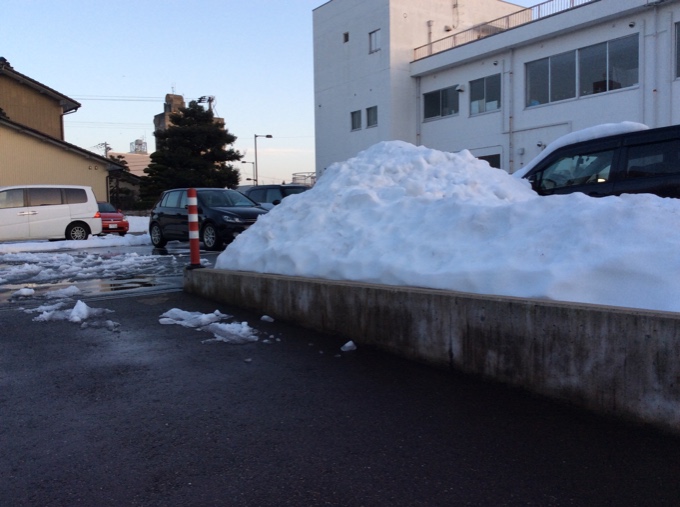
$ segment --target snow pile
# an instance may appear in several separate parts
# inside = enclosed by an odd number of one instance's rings
[[[289,197],[238,238],[218,257],[215,268],[451,290],[482,294],[538,298],[680,312],[680,255],[680,235],[668,233],[680,229],[680,199],[663,199],[650,195],[627,195],[597,199],[580,194],[542,197],[534,193],[527,181],[493,168],[466,152],[451,154],[396,141],[380,143],[345,162],[331,165],[312,190]],[[581,140],[602,133],[596,129],[573,135]],[[640,127],[624,124],[620,130]]]
[[[204,342],[219,341],[234,344],[242,344],[257,341],[257,331],[250,327],[247,322],[237,323],[222,323],[219,321],[233,318],[233,316],[219,312],[218,310],[210,314],[203,314],[199,312],[189,312],[178,309],[172,309],[160,316],[159,322],[164,325],[175,324],[190,328],[194,328],[200,331],[212,332],[215,338]]]

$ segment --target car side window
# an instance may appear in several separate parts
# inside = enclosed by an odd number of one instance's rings
[[[254,201],[257,202],[264,202],[265,191],[262,189],[257,189],[251,191],[248,196]]]
[[[600,152],[567,156],[561,157],[543,170],[536,173],[529,178],[535,189],[544,191],[578,185],[602,183],[607,182],[609,178],[615,150],[607,150]]]
[[[70,204],[87,203],[87,195],[84,189],[79,189],[67,188],[63,190],[65,190],[66,202]]]
[[[11,190],[0,191],[0,209],[24,207],[24,193],[23,189],[9,189]]]
[[[639,178],[661,176],[680,173],[680,140],[673,139],[666,141],[636,146],[629,147],[627,151],[627,158],[625,178]]]
[[[281,190],[278,188],[272,188],[267,191],[267,195],[265,201],[265,202],[272,203],[277,200],[279,200],[279,201],[283,198]]]
[[[180,194],[179,205],[180,208],[186,209],[187,207],[187,193],[186,191],[182,191]]]
[[[164,198],[161,205],[163,207],[177,208],[179,206],[181,195],[181,191],[170,191]]]
[[[62,204],[61,188],[51,188],[28,188],[29,206],[37,206],[58,205]]]

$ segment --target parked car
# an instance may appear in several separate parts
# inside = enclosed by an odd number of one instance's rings
[[[126,235],[129,230],[129,223],[122,211],[116,208],[111,204],[107,202],[98,202],[98,206],[102,222],[102,234],[111,233],[118,233],[121,237]]]
[[[277,205],[287,196],[301,193],[311,188],[303,185],[288,184],[290,185],[257,185],[242,189],[241,192],[248,197],[259,204],[266,209],[270,209]]]
[[[102,223],[95,196],[91,187],[68,185],[25,185],[0,187],[0,241],[39,239],[49,239],[86,240],[90,234],[97,235],[102,232]]]
[[[596,197],[634,193],[649,193],[664,197],[680,198],[680,125],[670,127],[642,130],[593,139],[560,147],[540,161],[523,176],[531,182],[535,191],[543,195],[580,192]]]
[[[268,212],[246,196],[235,190],[220,188],[198,188],[197,193],[200,239],[207,250],[219,250],[252,225],[258,217]],[[149,227],[152,244],[159,248],[165,246],[169,240],[178,240],[185,241],[189,239],[188,224],[187,188],[166,190],[152,209]]]

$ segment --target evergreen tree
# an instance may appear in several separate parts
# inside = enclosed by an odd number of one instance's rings
[[[144,171],[148,176],[142,180],[141,192],[143,199],[151,202],[157,198],[162,191],[173,188],[194,187],[236,188],[239,183],[239,172],[228,162],[239,161],[243,155],[231,147],[237,138],[219,123],[215,123],[213,111],[205,109],[195,101],[191,101],[187,108],[180,108],[179,112],[170,115],[171,125],[167,129],[154,132],[156,140],[156,151],[151,154],[151,162]]]
[[[124,173],[130,173],[130,168],[128,167],[128,163],[124,156],[120,155],[109,155],[109,159],[123,166],[122,170],[114,170],[109,173],[109,190],[110,202],[117,208],[132,209],[133,204],[133,193],[129,188],[121,187],[120,182],[124,177]]]

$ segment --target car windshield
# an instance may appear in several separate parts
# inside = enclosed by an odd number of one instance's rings
[[[112,204],[108,203],[98,203],[98,207],[100,212],[105,213],[117,213],[117,210]]]
[[[205,190],[198,192],[203,205],[211,208],[218,207],[251,207],[256,206],[256,203],[244,195],[236,191],[226,189],[222,190],[217,189],[213,190]]]

